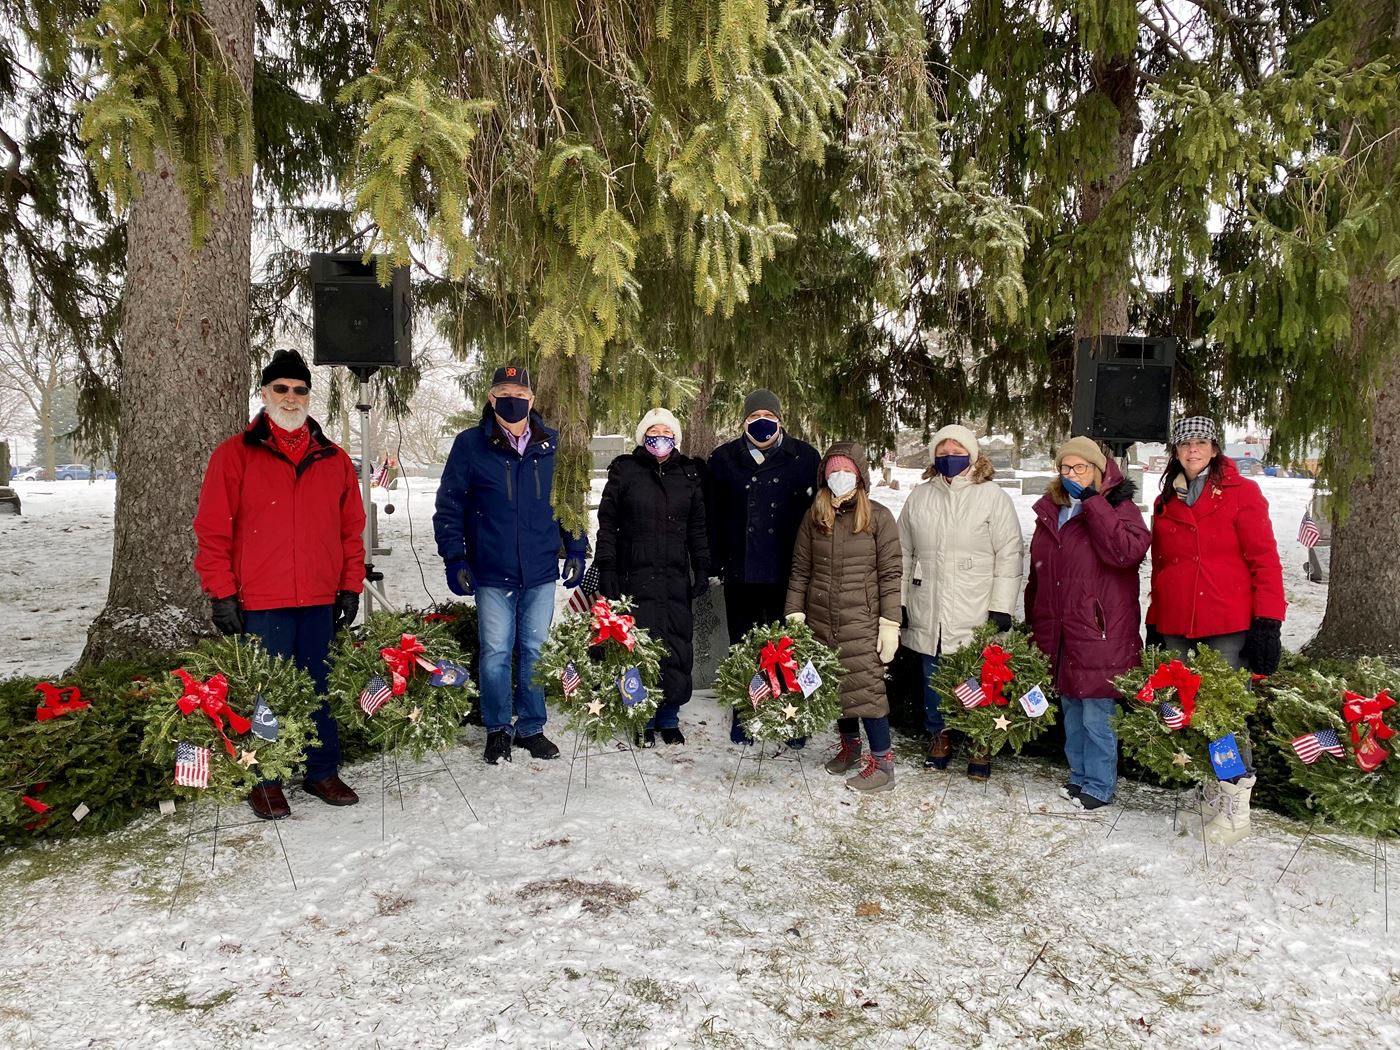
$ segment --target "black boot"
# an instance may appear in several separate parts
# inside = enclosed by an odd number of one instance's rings
[[[544,760],[558,758],[560,753],[558,747],[541,733],[523,737],[519,736],[514,738],[514,746],[521,747],[527,750],[533,758]]]
[[[511,750],[511,734],[509,730],[499,730],[488,733],[484,756],[486,763],[494,765],[502,758],[509,763],[512,759]]]
[[[644,749],[651,749],[656,747],[656,732],[653,727],[647,726],[642,732],[634,734],[634,745]]]
[[[685,745],[685,738],[680,728],[678,727],[663,727],[660,731],[662,741],[668,745]]]

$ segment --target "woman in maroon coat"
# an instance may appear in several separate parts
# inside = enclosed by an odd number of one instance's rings
[[[1240,475],[1233,461],[1222,454],[1215,422],[1204,415],[1179,419],[1173,428],[1171,454],[1154,510],[1152,556],[1151,601],[1147,615],[1147,639],[1184,654],[1203,643],[1217,650],[1231,666],[1267,676],[1277,670],[1281,652],[1280,634],[1286,608],[1279,555],[1266,502],[1257,483]]]
[[[1024,605],[1037,645],[1051,660],[1055,690],[1061,695],[1070,777],[1062,793],[1086,811],[1099,808],[1113,801],[1117,776],[1117,738],[1108,721],[1117,704],[1112,679],[1137,664],[1141,650],[1138,570],[1152,539],[1134,500],[1135,486],[1089,437],[1076,437],[1062,444],[1055,459],[1060,474],[1034,506],[1036,523],[1030,546],[1031,561]]]

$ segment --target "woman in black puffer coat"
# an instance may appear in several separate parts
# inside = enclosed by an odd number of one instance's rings
[[[679,708],[690,699],[692,690],[693,636],[692,602],[708,587],[710,568],[700,464],[676,450],[682,436],[680,424],[672,413],[659,407],[648,412],[636,429],[637,449],[612,461],[599,508],[595,560],[601,594],[612,599],[627,594],[634,602],[636,623],[666,644],[667,652],[660,665],[663,696],[645,734],[645,746],[654,746],[656,729],[668,745],[685,743],[679,724]]]

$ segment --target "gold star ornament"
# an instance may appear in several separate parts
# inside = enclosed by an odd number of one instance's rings
[[[790,721],[794,720],[797,713],[798,713],[796,707],[790,704],[785,706],[782,710],[785,718]]]
[[[253,750],[240,750],[240,757],[238,760],[239,764],[246,768],[250,768],[257,763],[256,752]]]
[[[604,708],[604,704],[600,700],[594,699],[588,705],[588,713],[592,716],[597,716],[601,714]]]
[[[422,715],[422,712],[420,708],[416,706],[410,710],[407,717],[410,722],[416,724],[420,719]]]
[[[1179,751],[1173,756],[1172,763],[1175,765],[1183,768],[1187,766],[1191,761],[1190,757],[1183,752]]]
[[[1010,726],[1009,720],[1003,715],[999,715],[994,721],[994,725],[998,730],[1007,731]]]

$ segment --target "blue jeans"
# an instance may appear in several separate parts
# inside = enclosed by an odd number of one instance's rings
[[[941,698],[930,684],[929,679],[937,671],[939,664],[939,655],[920,654],[924,681],[924,701],[925,717],[924,730],[933,736],[944,731],[945,725],[941,710]]]
[[[854,717],[838,719],[838,730],[843,737],[858,737],[861,724],[864,724],[869,748],[872,754],[880,755],[891,751],[891,734],[888,715],[874,718],[866,717],[858,718]]]
[[[476,598],[479,624],[480,658],[480,700],[483,723],[488,732],[511,730],[512,708],[516,717],[514,732],[517,737],[530,737],[542,732],[547,718],[543,689],[534,680],[535,666],[552,620],[555,585],[551,582],[528,588],[477,587]],[[512,698],[512,661],[518,649],[518,666]]]
[[[679,712],[682,705],[678,703],[659,703],[656,712],[647,724],[648,728],[658,729],[679,728]]]
[[[1062,702],[1065,734],[1065,750],[1070,769],[1069,783],[1078,786],[1086,793],[1103,802],[1112,802],[1116,790],[1117,770],[1117,738],[1109,723],[1109,717],[1118,706],[1114,699],[1082,699],[1064,698]]]
[[[334,606],[325,606],[244,611],[245,633],[258,637],[269,654],[292,660],[295,665],[309,674],[319,696],[327,692],[327,657],[334,629]],[[313,783],[337,774],[340,755],[337,726],[326,701],[313,712],[312,718],[320,743],[306,752],[306,780]]]

